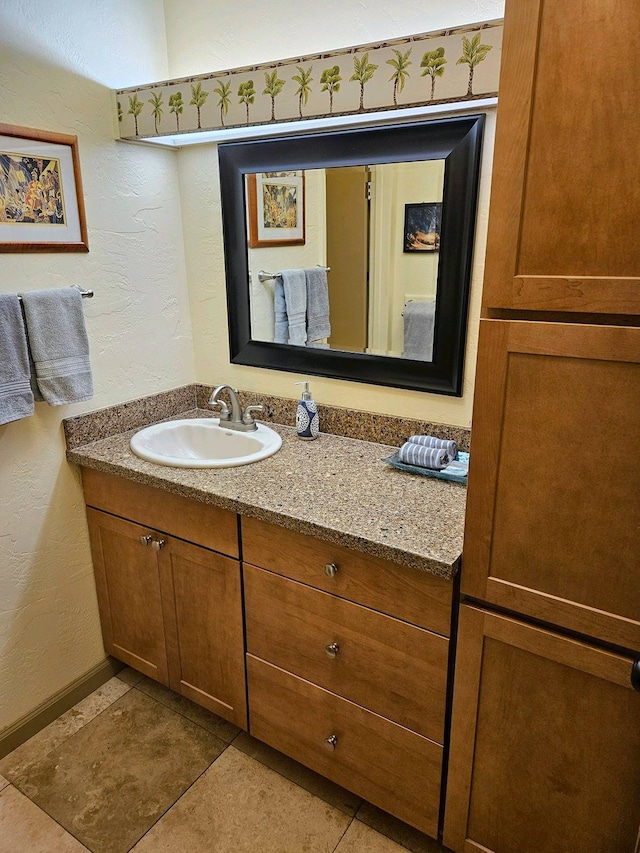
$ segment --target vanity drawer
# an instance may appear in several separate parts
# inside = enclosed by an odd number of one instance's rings
[[[148,527],[174,536],[235,558],[239,557],[237,514],[157,488],[84,467],[82,474],[85,501],[87,505],[131,520]]]
[[[274,574],[245,564],[244,569],[247,646],[249,652],[440,743],[443,739],[449,641],[444,637]]]
[[[442,758],[442,747],[413,732],[249,654],[247,658],[250,704],[250,730],[251,734],[431,836],[437,836]],[[335,749],[326,739],[336,737]]]
[[[244,561],[374,609],[446,636],[450,633],[452,593],[452,581],[421,571],[250,518],[242,517]],[[337,570],[332,577],[325,574],[325,566],[334,566]]]

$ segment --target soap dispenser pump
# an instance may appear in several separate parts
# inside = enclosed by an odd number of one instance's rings
[[[319,434],[319,416],[316,402],[313,399],[309,390],[309,381],[294,383],[297,385],[304,385],[301,398],[298,402],[296,413],[296,431],[299,438],[306,440],[312,440],[317,438]]]

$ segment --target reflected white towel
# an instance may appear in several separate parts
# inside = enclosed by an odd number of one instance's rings
[[[306,281],[304,272],[301,268],[296,270],[282,270],[281,275],[283,284],[288,324],[288,343],[294,345],[305,346],[307,338],[306,323],[307,301]]]
[[[328,348],[328,343],[323,347],[315,342],[323,341],[331,335],[328,285],[326,268],[320,267],[314,267],[304,270],[306,282],[307,300],[307,337],[308,345],[320,348]]]
[[[0,295],[0,424],[5,424],[34,414],[34,398],[30,386],[30,373],[26,335],[19,299],[15,294]]]
[[[60,289],[32,291],[21,294],[30,348],[35,367],[37,383],[45,401],[52,405],[59,405],[91,399],[93,392],[91,369],[89,359],[89,348],[85,325],[81,293],[76,287],[66,287]]]
[[[409,301],[405,306],[403,314],[404,324],[404,358],[428,361],[433,361],[434,322],[435,318],[435,301],[427,302]]]

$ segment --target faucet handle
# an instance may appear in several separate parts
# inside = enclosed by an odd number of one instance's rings
[[[210,399],[208,404],[212,407],[220,407],[219,420],[230,420],[231,415],[231,411],[227,405],[224,400],[218,400]]]
[[[244,424],[250,425],[256,422],[251,414],[252,411],[264,412],[264,405],[251,405],[246,408],[244,412],[242,420]]]

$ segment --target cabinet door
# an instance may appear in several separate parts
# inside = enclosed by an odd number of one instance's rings
[[[640,328],[482,320],[472,440],[461,593],[634,651],[640,649],[640,594],[638,572],[640,513],[638,486],[640,482],[639,426],[640,396]]]
[[[163,599],[166,603],[165,618],[170,681],[171,688],[219,715],[246,729],[247,722],[243,626],[240,572],[239,562],[191,544],[171,539],[159,553]]]
[[[632,660],[508,618],[465,605],[461,609],[453,709],[444,844],[458,853],[583,853],[589,852],[628,853],[634,849],[640,816],[640,695],[631,689]]]
[[[637,141],[640,136],[640,111],[634,108],[640,71],[640,51],[630,34],[638,30],[638,0],[622,0],[611,5],[581,0],[510,0],[506,5],[498,114],[483,298],[485,311],[504,309],[638,315],[640,311],[640,279],[638,275],[638,222],[640,218],[640,195],[637,191]]]
[[[87,509],[87,514],[105,651],[153,679],[169,685],[163,614],[158,567],[157,551],[151,547],[151,540],[158,535],[146,528],[92,509]]]

